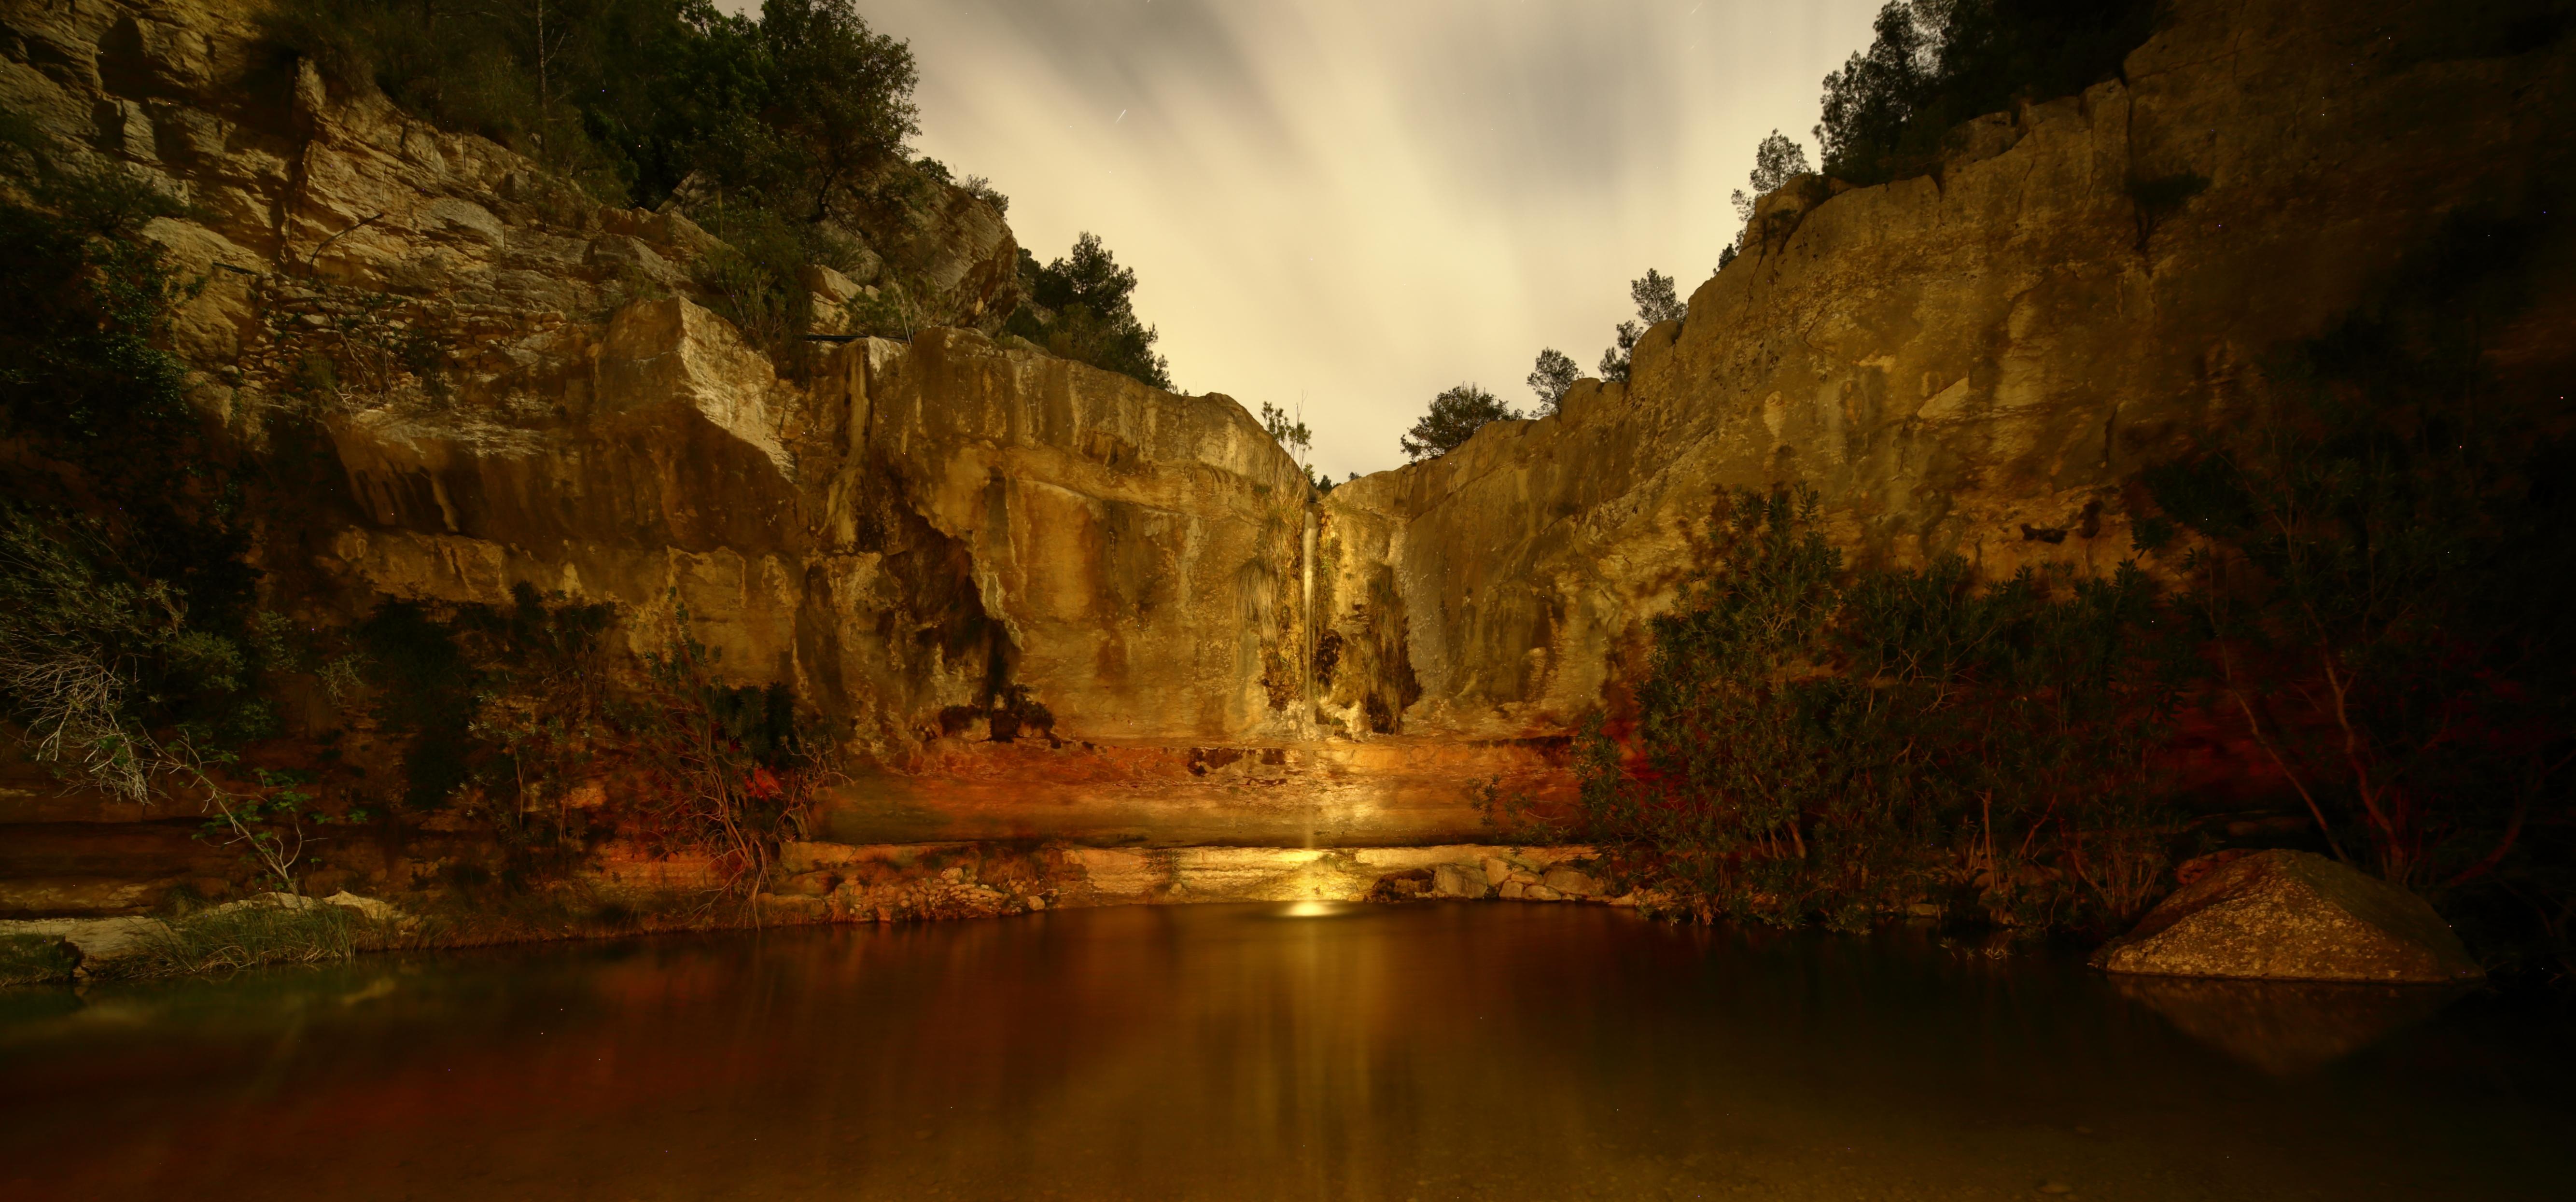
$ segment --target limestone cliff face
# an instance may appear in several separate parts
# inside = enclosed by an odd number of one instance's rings
[[[1001,349],[968,328],[815,347],[786,373],[706,306],[687,269],[722,244],[682,216],[604,206],[489,141],[442,133],[247,41],[249,3],[61,6],[11,0],[0,93],[73,153],[151,178],[195,208],[149,230],[204,287],[179,320],[199,399],[249,454],[304,474],[300,507],[261,544],[272,605],[341,621],[388,597],[496,603],[517,583],[621,606],[624,635],[639,652],[663,646],[683,619],[737,682],[788,681],[843,729],[863,762],[904,773],[1018,774],[1013,738],[1073,757],[1116,743],[1146,748],[1141,772],[1192,781],[1191,750],[1297,738],[1302,632],[1297,582],[1309,491],[1297,466],[1225,396],[1182,397],[1043,354]],[[933,287],[928,309],[971,318],[1010,301],[1017,247],[989,204],[956,189],[875,237],[887,267]]]
[[[1864,559],[1903,564],[1955,551],[1995,574],[2049,561],[2107,570],[2131,553],[2118,489],[2141,466],[2186,447],[2248,393],[2274,347],[2327,330],[2450,214],[2530,208],[2569,173],[2570,41],[2534,48],[2441,10],[2395,3],[2181,0],[2163,29],[2127,60],[2124,80],[1971,124],[1940,174],[1854,191],[1809,177],[1764,200],[1738,259],[1695,291],[1686,319],[1647,332],[1627,384],[1579,383],[1549,419],[1495,423],[1446,457],[1335,489],[1323,507],[1332,641],[1405,647],[1368,663],[1344,656],[1324,693],[1357,726],[1373,699],[1418,692],[1399,727],[1416,738],[1483,739],[1562,733],[1640,664],[1646,618],[1669,604],[1722,489],[1801,481],[1820,489],[1829,520]],[[2576,295],[2561,272],[2521,328],[2496,332],[2497,366],[2510,373],[2565,369],[2576,346]],[[2547,254],[2563,261],[2576,243],[2553,233]]]
[[[1901,563],[1955,550],[1997,572],[2044,561],[2107,569],[2127,554],[2119,484],[2241,399],[2269,348],[2327,327],[2450,211],[2521,200],[2566,167],[2570,42],[2507,53],[2395,3],[2184,0],[2116,83],[1972,124],[1941,174],[1858,191],[1807,179],[1764,201],[1740,257],[1638,345],[1628,384],[1582,383],[1546,421],[1497,423],[1442,459],[1345,485],[1316,507],[1296,466],[1232,400],[1175,395],[953,328],[823,347],[778,363],[707,307],[690,267],[722,244],[683,216],[605,206],[494,144],[438,131],[247,41],[247,0],[0,2],[0,99],[85,155],[151,176],[196,206],[150,230],[202,284],[177,329],[200,400],[301,502],[260,544],[271,604],[321,621],[346,621],[386,597],[499,602],[516,583],[619,605],[631,647],[661,648],[684,620],[738,682],[785,681],[842,728],[862,767],[827,823],[849,841],[1006,836],[1320,845],[1473,839],[1475,784],[1562,791],[1564,735],[1637,669],[1645,625],[1698,560],[1697,535],[1723,488],[1801,479],[1821,489],[1840,533],[1865,556]],[[879,253],[971,325],[1005,303],[1017,247],[991,207],[960,194],[876,238]],[[2495,343],[2506,368],[2563,368],[2576,293],[2562,286]],[[862,283],[815,274],[827,298]]]

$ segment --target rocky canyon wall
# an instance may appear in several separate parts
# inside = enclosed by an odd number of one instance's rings
[[[2453,218],[2539,214],[2570,183],[2571,42],[2488,13],[2394,3],[2180,0],[2115,81],[1963,126],[1938,173],[1860,190],[1808,176],[1763,199],[1735,261],[1695,290],[1685,319],[1646,332],[1627,383],[1581,382],[1549,418],[1489,424],[1457,452],[1336,489],[1323,504],[1333,642],[1403,649],[1340,663],[1323,693],[1355,729],[1389,696],[1415,697],[1390,726],[1418,739],[1492,740],[1562,735],[1643,663],[1646,625],[1701,559],[1711,509],[1725,489],[1803,483],[1820,490],[1828,526],[1865,561],[1902,565],[1956,552],[1994,575],[2052,562],[2100,573],[2132,554],[2121,488],[2141,467],[2215,436],[2285,343],[2321,334],[2371,297],[2390,269]],[[2545,284],[2516,329],[2495,331],[2490,360],[2507,375],[2562,380],[2576,346],[2575,246],[2561,221],[2541,237]]]
[[[1807,178],[1764,200],[1736,261],[1696,290],[1686,319],[1648,331],[1626,384],[1581,383],[1547,420],[1495,423],[1451,455],[1312,496],[1299,469],[1233,400],[1165,392],[961,328],[764,352],[714,312],[691,267],[723,244],[683,216],[606,206],[489,141],[440,132],[250,39],[251,4],[1,1],[0,100],[88,160],[147,175],[193,205],[150,231],[200,283],[176,329],[200,405],[295,503],[259,541],[270,605],[312,623],[348,623],[384,599],[502,603],[515,585],[618,606],[626,646],[649,653],[686,628],[738,683],[787,683],[832,725],[858,767],[825,822],[851,843],[973,838],[1326,846],[1474,839],[1479,783],[1561,794],[1567,733],[1638,667],[1646,623],[1700,558],[1699,532],[1722,489],[1802,480],[1822,490],[1834,529],[1866,558],[1904,563],[1955,550],[1994,572],[2054,561],[2102,571],[2129,554],[2118,490],[2138,466],[2189,444],[2248,389],[2271,348],[2328,327],[2450,212],[2523,202],[2565,177],[2568,39],[2523,47],[2462,37],[2409,5],[2182,0],[2117,82],[1970,124],[1940,173],[1861,190]],[[955,192],[873,250],[941,290],[937,307],[988,327],[1008,303],[1016,245],[990,205]],[[2575,295],[2561,286],[2496,345],[2535,370],[2564,365]],[[20,774],[10,813],[60,813],[53,787]],[[350,721],[313,689],[306,727]],[[813,275],[825,302],[872,281]]]

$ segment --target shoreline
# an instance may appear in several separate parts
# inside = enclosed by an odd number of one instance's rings
[[[173,914],[119,914],[0,920],[0,986],[198,975],[257,965],[346,959],[362,952],[433,950],[776,927],[953,920],[1105,906],[1315,901],[1512,900],[1638,907],[1635,893],[1615,895],[1587,871],[1594,849],[1477,844],[1319,849],[1231,846],[1108,848],[965,842],[870,845],[802,842],[783,845],[767,889],[728,897],[723,872],[710,857],[609,855],[582,871],[520,891],[492,885],[335,894],[326,898],[276,892]]]

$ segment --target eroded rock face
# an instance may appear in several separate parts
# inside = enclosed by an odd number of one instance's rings
[[[2420,897],[2321,856],[2276,849],[2235,858],[2190,881],[2142,919],[2136,930],[2106,945],[2093,959],[2096,967],[2118,974],[2397,984],[2445,984],[2482,979],[2484,974],[2440,916]]]
[[[2261,363],[2281,344],[2329,329],[2452,214],[2517,211],[2568,168],[2563,115],[2574,110],[2568,39],[2520,52],[2421,5],[2284,0],[2250,5],[2181,0],[2113,83],[1973,123],[1940,173],[1859,190],[1805,178],[1764,199],[1739,257],[1693,294],[1686,319],[1645,332],[1627,384],[1578,383],[1551,418],[1491,424],[1447,456],[1337,488],[1323,505],[1331,632],[1343,652],[1324,694],[1348,726],[1473,740],[1563,733],[1642,667],[1644,625],[1702,560],[1706,522],[1724,489],[1804,482],[1820,490],[1831,533],[1863,560],[1902,565],[1957,552],[1993,575],[2051,562],[2104,572],[2132,554],[2119,487],[2142,467],[2189,447],[2262,385]],[[2496,346],[2500,372],[2565,371],[2576,300],[2561,274]],[[2567,234],[2553,231],[2548,255],[2568,254]]]
[[[637,651],[666,645],[682,616],[739,683],[789,682],[847,729],[867,760],[902,771],[1009,751],[1008,739],[1167,744],[1183,781],[1192,748],[1297,738],[1299,562],[1307,488],[1290,459],[1228,398],[1178,396],[1047,356],[999,349],[968,329],[818,348],[783,369],[702,302],[687,268],[721,245],[682,216],[603,206],[491,142],[441,132],[250,43],[247,0],[159,6],[11,4],[0,10],[25,53],[5,60],[6,94],[76,156],[151,178],[199,209],[149,231],[209,285],[180,317],[179,348],[200,370],[198,399],[255,451],[313,461],[306,497],[262,563],[280,607],[350,616],[385,596],[489,604],[519,584],[619,606]],[[990,203],[945,185],[876,238],[868,269],[930,285],[926,306],[962,323],[998,318],[1013,299],[1017,247]],[[863,282],[817,271],[812,287],[846,301]]]

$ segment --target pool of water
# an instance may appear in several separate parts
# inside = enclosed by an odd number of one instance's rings
[[[17,1199],[1600,1198],[2565,1198],[2576,1153],[2576,1065],[2566,1021],[2490,999],[2378,993],[2139,993],[2062,960],[1989,958],[1923,937],[1771,937],[1663,925],[1596,908],[1461,903],[1393,908],[1222,906],[1098,910],[924,926],[822,929],[409,957],[213,980],[0,994],[0,1197]]]

